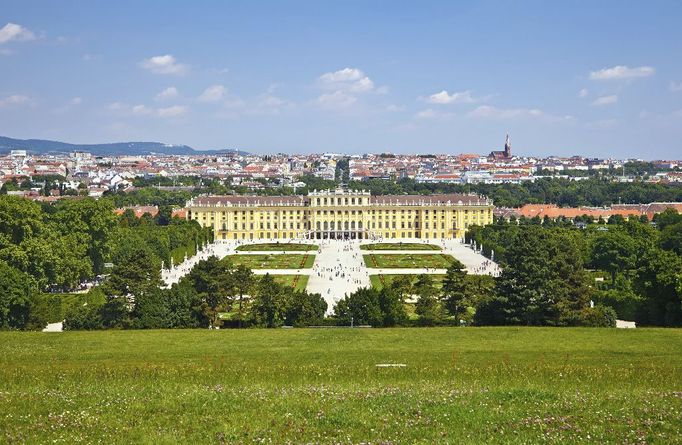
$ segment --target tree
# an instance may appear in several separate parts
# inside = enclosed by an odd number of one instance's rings
[[[671,250],[675,252],[679,255],[682,255],[682,222],[666,225],[661,232],[660,242],[661,248],[667,250]]]
[[[238,304],[238,327],[241,328],[244,317],[244,310],[243,306],[244,302],[244,296],[251,291],[254,283],[254,278],[253,273],[250,269],[243,265],[239,265],[232,273],[232,282],[234,286],[234,294],[236,295]]]
[[[355,325],[369,325],[377,327],[383,326],[384,316],[379,301],[379,292],[370,288],[361,288],[338,302],[334,309],[334,313],[342,324],[350,326],[351,322]]]
[[[497,283],[494,297],[480,305],[476,313],[476,322],[480,324],[543,325],[572,325],[579,324],[579,312],[587,306],[591,295],[586,274],[583,268],[582,253],[576,236],[580,233],[562,228],[543,229],[542,227],[526,226],[511,242],[506,253],[507,263]]]
[[[397,293],[390,289],[385,288],[379,291],[379,307],[382,314],[382,321],[381,326],[388,327],[404,324],[407,319],[402,297]]]
[[[285,318],[286,310],[286,298],[283,287],[278,285],[270,275],[267,274],[261,278],[256,286],[255,293],[251,306],[251,316],[257,326],[261,326],[270,328],[275,327],[282,326]]]
[[[320,294],[310,294],[306,292],[293,292],[288,299],[285,315],[285,324],[292,326],[309,326],[321,323],[327,308],[327,304]]]
[[[461,264],[453,264],[448,269],[445,276],[441,293],[441,298],[444,303],[445,308],[450,315],[454,316],[458,321],[466,310],[467,304],[467,270],[463,269]]]
[[[233,288],[231,270],[228,263],[220,260],[216,256],[212,256],[207,259],[199,262],[195,266],[187,277],[187,279],[199,296],[199,308],[206,316],[209,321],[209,325],[212,329],[218,326],[218,315],[220,310],[228,311],[231,307],[233,299]]]
[[[415,288],[416,293],[418,297],[415,307],[416,314],[420,316],[420,323],[424,325],[432,326],[443,320],[443,311],[437,297],[438,292],[435,288],[432,277],[426,274],[422,274],[418,278]]]
[[[0,260],[0,330],[5,329],[24,329],[27,325],[33,300],[36,295],[36,287],[34,282],[31,277],[26,274],[21,272]]]
[[[141,245],[124,252],[119,258],[117,264],[115,264],[104,286],[105,293],[109,296],[139,296],[152,289],[157,287],[161,284],[160,265],[157,259],[146,246]]]
[[[646,298],[638,312],[636,320],[639,324],[649,325],[682,326],[682,259],[673,252],[654,248],[647,252],[641,260],[634,281],[634,287],[637,292]]]
[[[611,274],[611,284],[615,283],[616,274],[634,267],[636,260],[636,251],[637,247],[632,237],[618,230],[612,230],[598,235],[592,240],[591,246],[590,261],[593,267],[607,271]]]

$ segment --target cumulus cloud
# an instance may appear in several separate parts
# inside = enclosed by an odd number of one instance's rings
[[[73,97],[64,105],[53,110],[55,114],[61,114],[65,113],[69,111],[73,108],[81,105],[83,101],[81,97]]]
[[[497,119],[501,120],[508,119],[523,118],[540,119],[544,121],[550,122],[571,121],[574,117],[569,115],[559,116],[549,114],[539,109],[531,108],[510,108],[506,109],[494,107],[495,106],[482,105],[468,113],[468,117],[487,119]]]
[[[0,45],[12,41],[24,41],[35,40],[36,38],[35,34],[31,31],[24,27],[20,25],[12,23],[8,23],[0,29]]]
[[[11,95],[4,98],[0,98],[0,107],[8,107],[18,105],[22,105],[30,103],[30,97],[23,95]]]
[[[631,68],[626,66],[619,65],[609,68],[604,68],[600,70],[591,72],[589,78],[593,80],[616,80],[625,79],[642,78],[652,76],[655,72],[655,67],[643,66]]]
[[[579,95],[580,98],[584,98],[588,96],[589,92],[587,89],[584,88],[580,90],[578,95]]]
[[[222,85],[213,85],[205,89],[202,93],[197,99],[201,102],[211,103],[212,102],[218,102],[222,100],[225,96],[227,89]]]
[[[682,90],[682,82],[676,82],[672,81],[669,86],[670,91],[675,92],[681,92]]]
[[[405,110],[405,108],[406,107],[393,104],[389,104],[391,105],[386,106],[385,110],[389,112],[400,112]]]
[[[316,100],[317,104],[324,108],[331,109],[339,109],[346,108],[352,105],[357,101],[356,97],[339,90],[333,92],[320,95]]]
[[[618,96],[616,95],[610,95],[606,96],[602,96],[593,101],[591,105],[594,106],[602,106],[614,104],[618,102]]]
[[[162,118],[167,118],[178,117],[186,114],[188,110],[187,107],[179,105],[176,105],[168,107],[163,108],[159,108],[155,111],[157,115]]]
[[[445,104],[468,103],[472,103],[476,101],[472,96],[470,91],[455,92],[451,94],[446,90],[442,90],[427,97],[426,101],[433,104]]]
[[[326,73],[320,76],[318,80],[319,84],[324,88],[340,91],[345,91],[355,93],[360,93],[372,91],[375,87],[374,82],[359,69],[355,68],[345,68],[343,69]]]
[[[155,96],[155,100],[160,101],[171,99],[176,97],[180,94],[179,93],[176,87],[171,86],[171,87],[166,88],[160,92]]]
[[[414,117],[417,119],[432,119],[436,118],[440,116],[440,114],[434,110],[429,108],[429,109],[422,110],[416,113]]]
[[[146,116],[162,118],[169,118],[178,117],[186,114],[189,110],[187,107],[179,105],[157,108],[141,104],[131,106],[118,102],[114,102],[107,107],[109,110],[118,114],[132,116]]]
[[[140,66],[144,69],[156,74],[173,75],[183,75],[189,72],[189,66],[178,62],[174,56],[167,54],[168,55],[153,56],[140,62]]]
[[[492,106],[482,105],[473,110],[469,114],[469,116],[474,117],[482,118],[505,119],[528,116],[533,117],[540,117],[544,115],[543,111],[538,109],[515,108],[511,109],[503,109]]]

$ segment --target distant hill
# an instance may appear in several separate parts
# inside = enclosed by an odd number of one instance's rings
[[[75,151],[85,151],[97,156],[147,155],[152,154],[182,155],[221,154],[234,153],[235,149],[213,150],[196,150],[186,145],[179,145],[165,144],[158,142],[124,142],[100,144],[73,144],[56,141],[35,139],[16,139],[0,136],[0,153],[7,153],[15,149],[26,150],[33,154],[64,153],[69,153]],[[240,153],[247,154],[240,150]]]

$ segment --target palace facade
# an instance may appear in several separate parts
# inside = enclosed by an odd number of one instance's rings
[[[470,225],[485,225],[493,222],[493,202],[485,196],[466,194],[371,196],[369,192],[338,189],[312,192],[307,196],[198,196],[187,203],[187,219],[195,220],[205,227],[212,227],[217,240],[290,239],[378,239],[408,238],[441,239],[462,238]]]

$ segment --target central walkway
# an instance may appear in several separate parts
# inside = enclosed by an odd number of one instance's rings
[[[370,282],[368,270],[364,264],[359,246],[361,241],[321,240],[320,251],[316,257],[312,272],[310,276],[306,290],[311,293],[320,293],[328,305],[328,313],[332,312],[336,303],[345,296],[352,293],[361,287],[370,287]]]
[[[464,264],[470,274],[498,275],[500,271],[497,265],[459,240],[448,240],[442,241],[430,240],[430,243],[440,246],[443,250],[420,250],[362,251],[359,245],[379,242],[367,240],[293,240],[294,243],[316,244],[321,248],[308,252],[315,255],[315,261],[311,269],[253,269],[254,274],[261,275],[268,273],[275,275],[308,275],[309,279],[306,290],[311,293],[320,293],[328,305],[328,313],[332,313],[336,302],[362,287],[370,287],[370,275],[387,274],[445,274],[447,269],[387,269],[367,268],[364,263],[363,254],[450,254]],[[194,257],[176,266],[170,271],[164,271],[162,277],[167,286],[177,283],[181,277],[188,273],[197,262],[211,255],[221,258],[236,253],[241,255],[258,254],[281,254],[286,253],[303,254],[299,251],[235,252],[238,245],[274,242],[278,240],[255,240],[251,242],[237,241],[218,241]],[[392,239],[385,242],[426,243],[423,239]]]

